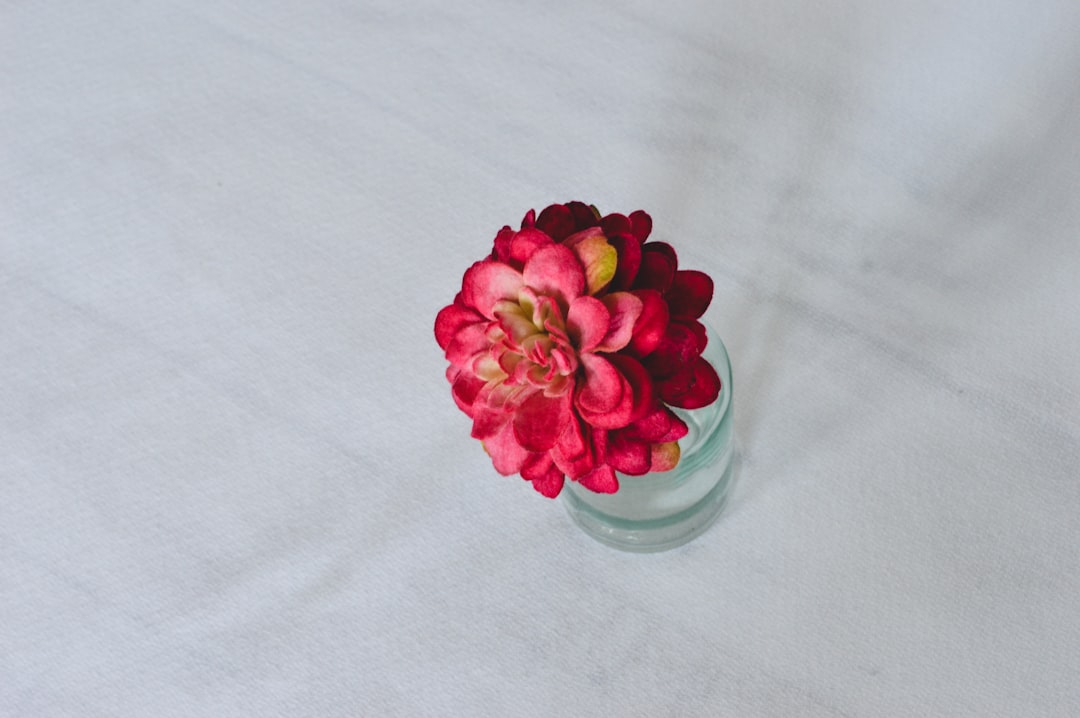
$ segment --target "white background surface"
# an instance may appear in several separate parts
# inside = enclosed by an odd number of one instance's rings
[[[0,3],[0,714],[7,716],[637,716],[1069,716],[1080,701],[1080,6],[1071,1],[1022,3],[419,3],[317,2]],[[605,212],[646,208],[686,266],[709,270],[718,285],[708,316],[732,352],[741,470],[727,514],[700,540],[664,555],[622,555],[591,541],[523,480],[498,477],[450,397],[431,325],[499,228],[550,201],[593,201]]]

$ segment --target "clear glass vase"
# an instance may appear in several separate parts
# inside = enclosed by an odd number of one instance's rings
[[[567,481],[562,494],[565,507],[576,524],[594,539],[618,549],[636,552],[655,552],[675,548],[699,536],[713,523],[724,507],[735,467],[732,413],[732,371],[726,348],[713,330],[707,327],[709,340],[703,355],[715,368],[722,382],[721,394],[712,405],[693,410],[672,409],[688,424],[689,432],[680,442],[681,457],[676,469],[637,476],[617,475],[620,487],[615,494],[600,494],[592,492],[573,481]]]

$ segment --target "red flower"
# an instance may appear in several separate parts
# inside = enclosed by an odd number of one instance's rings
[[[697,321],[712,299],[712,281],[705,273],[677,269],[676,252],[666,243],[646,242],[652,223],[646,212],[601,217],[593,207],[573,202],[546,208],[538,217],[530,210],[519,232],[505,226],[496,236],[491,256],[469,267],[455,301],[438,313],[435,336],[451,365],[447,371],[456,403],[473,421],[472,436],[481,440],[500,474],[519,473],[547,497],[557,496],[567,476],[595,492],[612,493],[618,488],[615,470],[631,475],[672,469],[679,460],[678,442],[688,428],[666,405],[693,409],[715,401],[720,389],[719,377],[700,355],[707,342],[704,327]]]

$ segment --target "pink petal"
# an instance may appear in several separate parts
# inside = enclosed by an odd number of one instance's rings
[[[597,395],[587,395],[590,391],[590,377],[587,367],[585,384],[578,396],[578,410],[582,418],[594,428],[605,429],[617,429],[625,427],[645,412],[652,401],[652,381],[640,363],[630,357],[621,355],[607,355],[607,359],[600,359],[594,354],[584,354],[582,358],[583,363],[599,361],[607,363],[616,369],[613,375],[597,375]],[[598,410],[592,407],[602,405],[606,407]],[[611,402],[617,395],[617,401]]]
[[[523,271],[524,283],[539,294],[557,296],[566,307],[574,299],[581,295],[585,285],[585,273],[576,255],[569,249],[561,245],[551,245],[536,251],[526,263]]]
[[[614,493],[618,490],[619,486],[614,471],[611,466],[604,464],[597,467],[587,474],[578,479],[579,483],[586,488],[597,493],[603,493],[607,494]]]
[[[669,304],[670,313],[674,317],[695,319],[702,316],[711,302],[714,290],[713,280],[706,273],[695,270],[680,270],[675,273],[673,281],[665,296]]]
[[[589,352],[605,338],[609,330],[611,319],[606,303],[590,296],[581,296],[574,300],[570,306],[567,316],[566,326],[567,334],[579,352]]]
[[[622,399],[624,391],[628,389],[625,379],[610,361],[595,354],[588,353],[580,355],[580,359],[585,370],[584,382],[577,394],[576,401],[579,408],[592,414],[602,414],[616,408]]]
[[[490,348],[491,344],[487,334],[487,321],[465,325],[453,336],[446,349],[446,358],[453,364],[463,366],[470,364],[476,354],[484,351]]]
[[[674,468],[678,463],[681,455],[681,451],[678,443],[674,441],[670,442],[653,444],[651,448],[651,470],[658,472],[668,471]]]
[[[606,455],[606,462],[616,470],[628,475],[642,475],[648,473],[651,467],[651,447],[649,443],[628,438],[623,431],[610,432]]]
[[[495,237],[493,244],[492,258],[504,263],[508,262],[510,255],[510,245],[514,235],[517,234],[508,226],[504,226]]]
[[[522,274],[510,266],[497,261],[485,260],[474,264],[466,272],[463,279],[463,300],[465,304],[476,309],[487,318],[494,319],[493,308],[496,303],[502,300],[516,300],[523,283]]]
[[[556,397],[548,397],[542,392],[536,392],[522,403],[517,409],[513,421],[514,434],[520,444],[531,451],[547,451],[551,449],[571,418],[570,403],[571,393]]]
[[[635,290],[634,294],[643,301],[643,308],[641,314],[635,324],[629,348],[639,356],[644,356],[652,352],[663,338],[669,321],[668,307],[660,293],[654,290]]]
[[[516,440],[511,426],[507,424],[498,434],[483,440],[483,446],[492,459],[495,468],[501,475],[510,475],[518,473],[530,455],[528,451],[519,445]]]
[[[615,276],[618,262],[618,251],[611,245],[597,226],[568,237],[563,244],[575,253],[585,271],[587,293],[594,296],[607,286]]]
[[[510,257],[511,263],[518,267],[523,266],[532,255],[541,248],[553,244],[553,240],[546,234],[538,229],[526,228],[516,234],[510,245]]]
[[[638,210],[631,213],[629,217],[632,229],[632,234],[643,244],[651,233],[653,223],[651,217],[645,211]]]
[[[452,304],[443,308],[437,315],[434,329],[437,342],[441,349],[446,350],[450,342],[460,329],[469,324],[484,321],[482,316],[470,308],[456,304]]]
[[[610,318],[607,333],[595,350],[601,352],[613,353],[622,349],[629,344],[632,337],[635,324],[642,312],[644,304],[640,298],[628,292],[614,292],[604,296],[601,300],[606,308]]]
[[[665,243],[659,242],[651,242],[643,245],[641,266],[634,282],[634,287],[640,289],[654,289],[662,293],[668,291],[675,276],[677,266],[677,259],[673,248]]]
[[[536,222],[536,228],[550,236],[553,240],[561,242],[566,237],[578,230],[572,213],[566,205],[554,204],[545,208],[540,214]]]

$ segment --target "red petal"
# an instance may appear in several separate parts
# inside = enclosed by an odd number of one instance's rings
[[[651,459],[652,451],[649,443],[630,439],[621,431],[610,432],[606,456],[606,462],[618,471],[630,475],[642,475],[649,472],[651,465]]]
[[[578,231],[585,228],[595,226],[599,223],[600,216],[594,207],[585,204],[579,201],[573,201],[566,204],[572,214]]]
[[[510,420],[510,414],[502,409],[474,404],[474,422],[471,433],[472,438],[486,440],[501,432]]]
[[[473,310],[467,307],[452,304],[443,308],[437,315],[434,329],[437,343],[445,351],[456,333],[465,325],[482,321],[483,317]]]
[[[493,307],[499,300],[516,300],[523,283],[522,274],[508,265],[498,261],[484,260],[471,266],[464,275],[462,297],[465,304],[474,308],[490,320],[494,318]]]
[[[554,204],[545,208],[540,214],[536,222],[536,228],[550,236],[553,240],[560,241],[578,230],[572,213],[566,205]]]
[[[636,290],[632,292],[644,302],[642,312],[635,324],[629,348],[639,356],[644,356],[652,352],[661,341],[665,333],[669,319],[667,304],[659,293],[654,290]]]
[[[654,400],[653,381],[648,372],[640,362],[628,355],[610,355],[609,360],[617,368],[627,381],[630,388],[630,416],[624,419],[620,418],[619,426],[608,425],[604,428],[620,428],[644,416],[652,405]]]
[[[645,289],[655,289],[663,293],[669,289],[676,273],[677,265],[677,260],[674,249],[665,243],[659,242],[651,242],[643,245],[641,266],[634,283],[634,288]]]
[[[609,236],[624,234],[632,234],[632,226],[630,221],[626,216],[616,213],[612,213],[602,218],[600,225],[605,235]]]
[[[550,453],[555,465],[564,473],[573,478],[577,478],[591,471],[595,464],[592,450],[591,433],[587,426],[583,426],[581,420],[573,416]]]
[[[676,272],[670,288],[665,295],[672,317],[697,319],[702,316],[711,302],[714,290],[713,280],[706,273],[695,270],[680,270]]]
[[[543,495],[549,498],[553,498],[557,497],[563,487],[565,478],[563,473],[553,466],[547,473],[540,477],[531,480],[534,489]]]
[[[670,431],[672,426],[671,416],[674,416],[659,401],[655,401],[651,408],[640,418],[627,427],[623,432],[628,438],[654,442],[658,441]]]
[[[654,351],[644,359],[644,363],[652,376],[658,379],[670,377],[680,373],[691,367],[700,354],[698,350],[698,340],[694,333],[687,327],[679,323],[672,321],[668,326],[663,338]]]
[[[513,428],[515,436],[521,445],[531,451],[547,451],[551,449],[571,418],[570,405],[570,393],[555,397],[548,397],[542,392],[536,392],[518,406],[513,419]]]
[[[469,416],[473,416],[472,407],[478,393],[485,385],[484,381],[474,376],[468,372],[459,372],[452,385],[452,395],[456,404]]]
[[[655,440],[657,442],[673,442],[685,437],[688,433],[688,427],[686,423],[669,409],[665,408],[665,410],[669,415],[672,421],[670,430],[667,433]]]
[[[618,255],[618,262],[615,275],[609,286],[610,291],[624,290],[631,287],[640,269],[642,258],[641,244],[633,237],[626,235],[608,236],[609,243],[616,248]]]
[[[716,400],[721,389],[721,382],[714,368],[703,358],[699,358],[690,370],[674,378],[670,386],[666,391],[663,384],[667,382],[658,382],[656,387],[660,390],[662,398],[670,405],[688,409],[696,409],[710,404]]]
[[[521,469],[524,463],[530,457],[530,452],[520,446],[516,440],[511,426],[507,424],[500,433],[483,441],[485,449],[491,457],[495,468],[501,475],[510,475],[518,473]]]
[[[641,210],[638,210],[631,213],[629,217],[632,229],[632,234],[643,244],[651,233],[652,227],[652,219],[647,213]]]
[[[699,321],[683,318],[679,322],[693,332],[697,341],[697,350],[698,354],[703,353],[708,344],[708,336],[705,328]]]
[[[588,352],[598,345],[607,335],[611,322],[611,317],[605,302],[590,296],[580,296],[571,303],[567,316],[566,327],[568,335],[573,342],[579,352]]]
[[[596,467],[594,470],[578,479],[582,486],[597,493],[603,493],[607,494],[614,493],[618,490],[619,486],[613,468],[605,464]]]
[[[563,245],[551,245],[536,251],[525,264],[523,273],[524,283],[540,294],[558,297],[567,306],[574,299],[581,295],[585,285],[585,272],[575,253]]]

